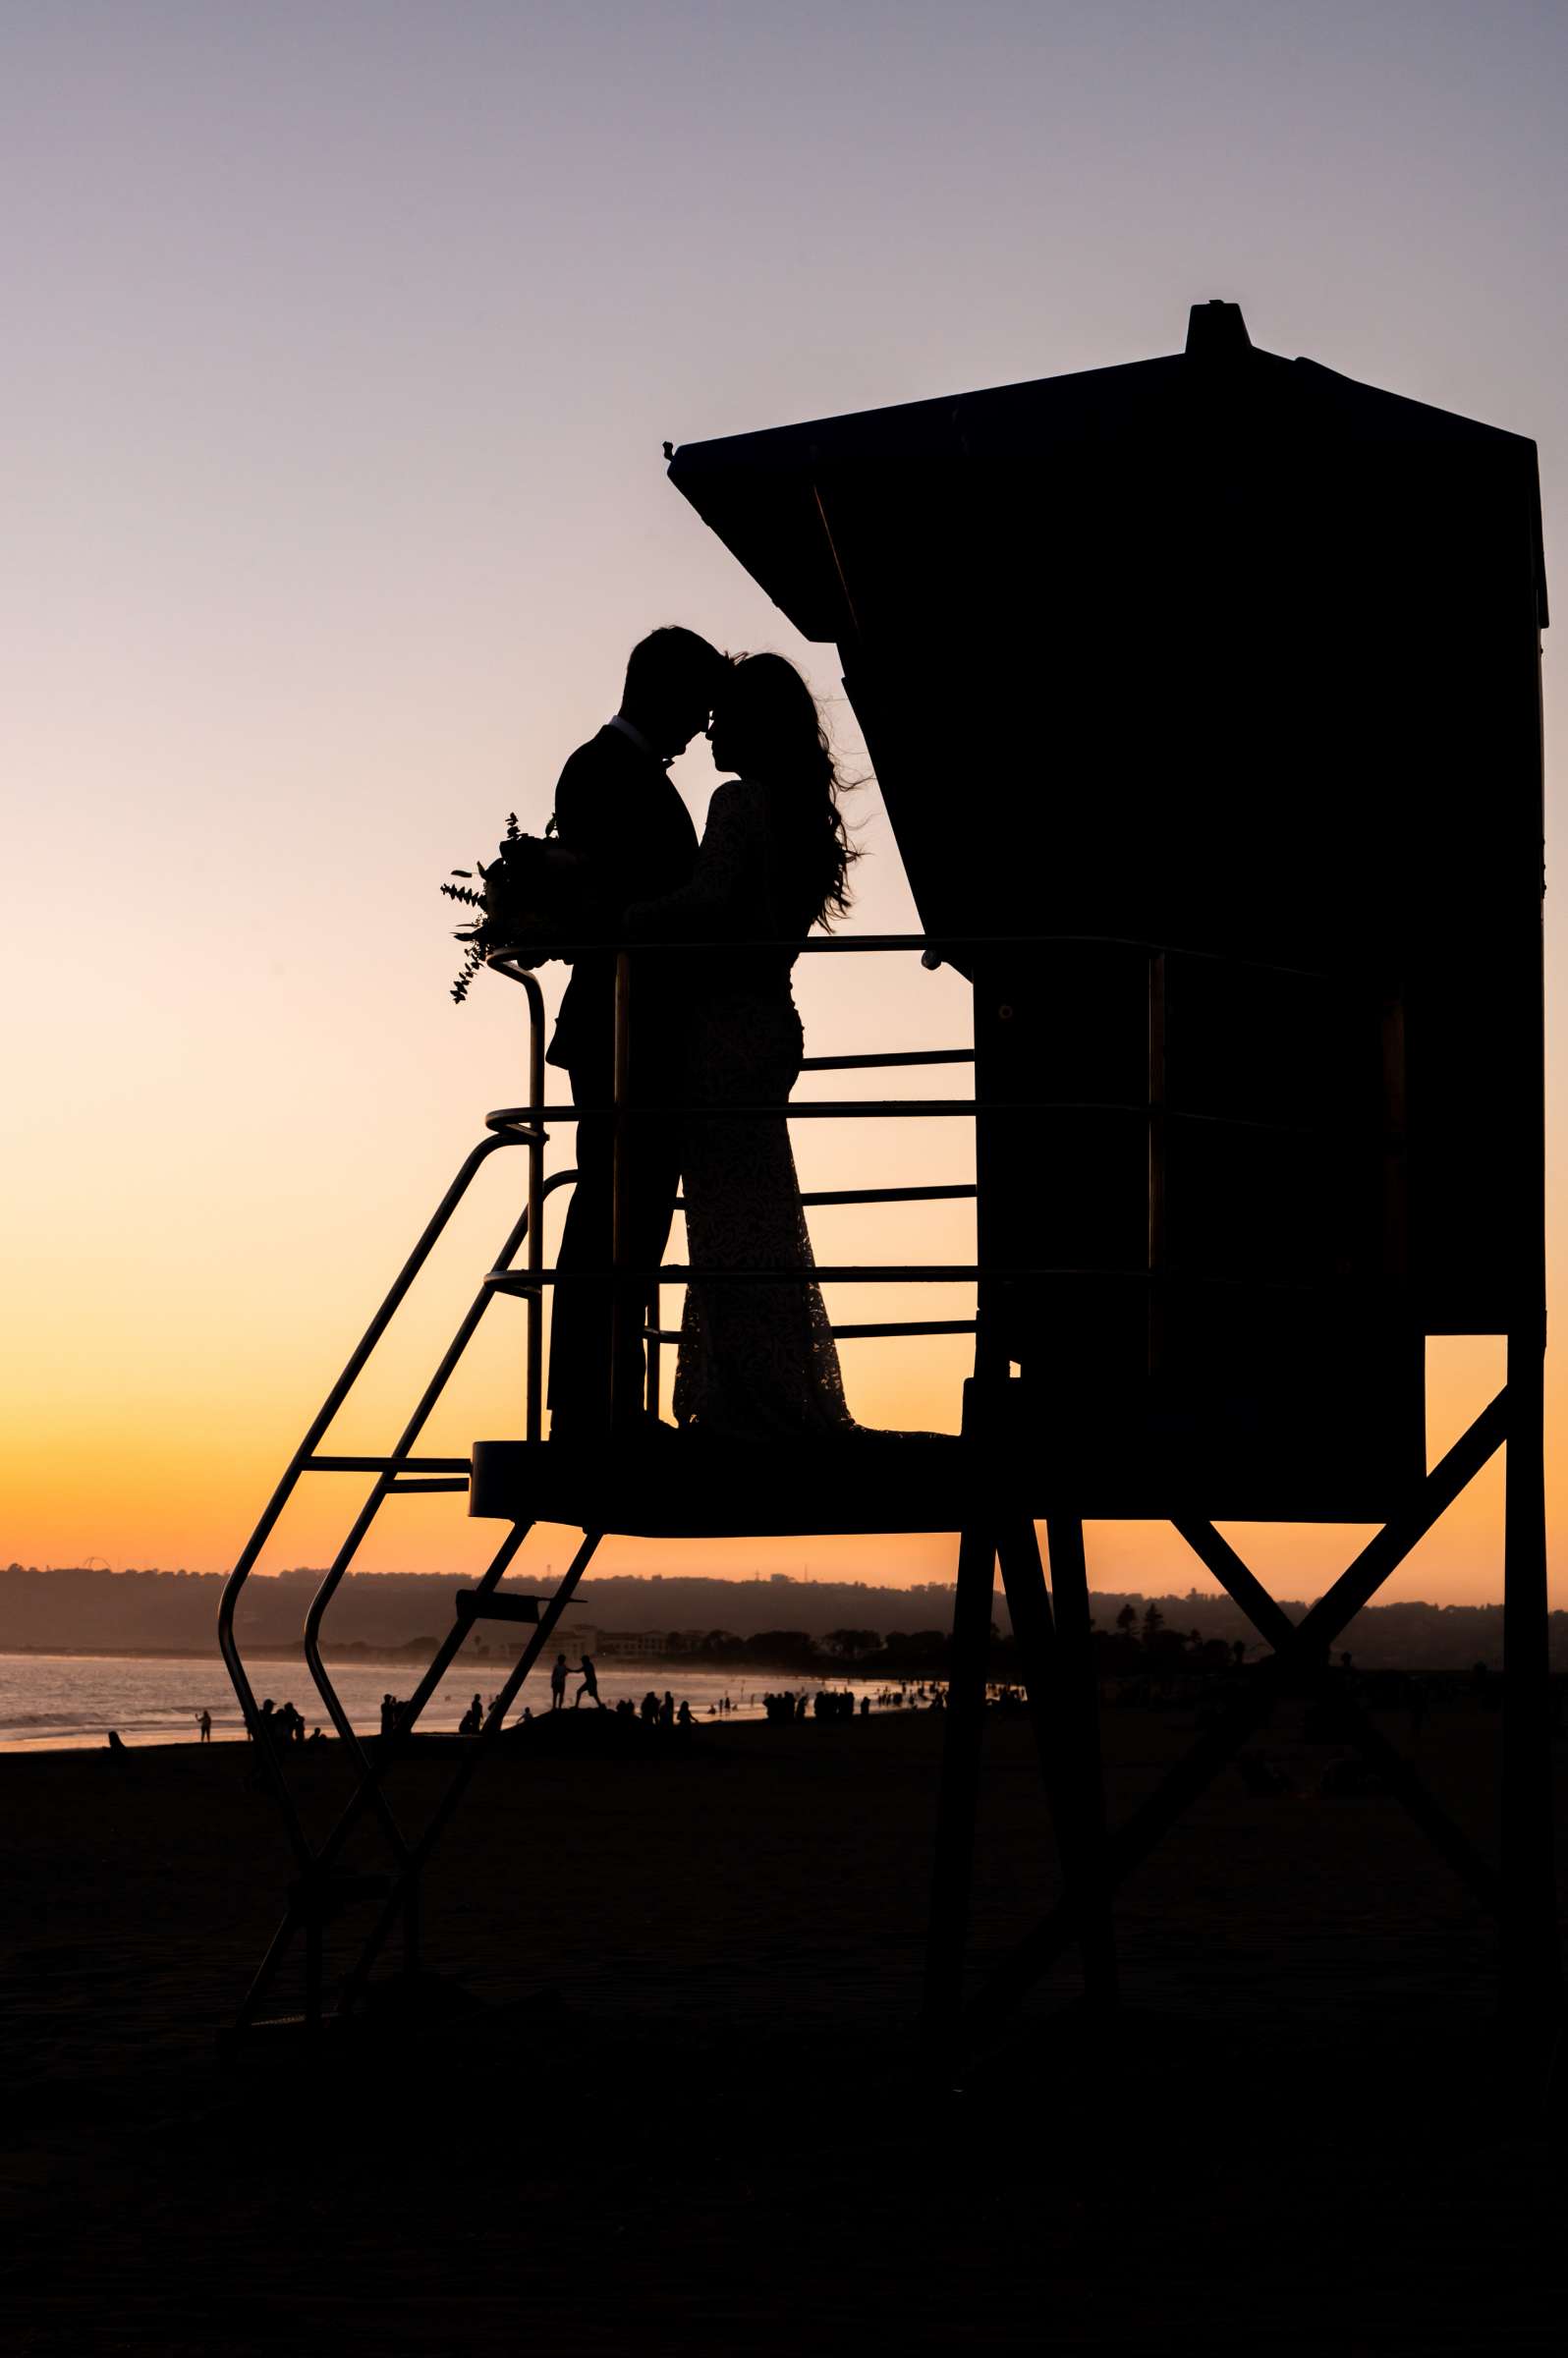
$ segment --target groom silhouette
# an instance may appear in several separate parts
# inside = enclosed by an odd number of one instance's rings
[[[614,942],[626,905],[676,890],[689,880],[697,858],[698,834],[665,767],[706,724],[727,662],[717,649],[689,630],[667,626],[643,639],[630,653],[619,711],[565,764],[555,792],[555,831],[560,844],[579,858],[604,939]],[[552,1440],[595,1440],[608,1430],[613,1292],[608,1282],[584,1281],[555,1287],[548,1385]],[[575,1105],[605,1109],[613,1094],[615,952],[608,947],[577,956],[548,1052],[549,1063],[568,1072]],[[577,1174],[558,1255],[558,1270],[606,1271],[612,1259],[612,1120],[603,1109],[577,1122]],[[649,1115],[636,1124],[627,1244],[634,1266],[655,1267],[664,1255],[679,1178],[678,1125]],[[680,1078],[680,1046],[673,990],[654,962],[638,970],[634,991],[633,1097],[668,1103]],[[623,1335],[615,1391],[620,1412],[634,1416],[642,1398],[644,1362],[637,1319]]]

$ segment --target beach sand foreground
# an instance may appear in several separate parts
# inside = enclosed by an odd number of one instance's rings
[[[1293,1789],[1260,1798],[1230,1769],[1118,1903],[1126,2013],[1107,2034],[1071,2012],[1072,1956],[958,2096],[911,2068],[940,1721],[912,1713],[837,1725],[711,1727],[644,1760],[520,1741],[478,1779],[427,1881],[426,1960],[452,1997],[444,2018],[344,2046],[311,2077],[286,2040],[228,2066],[214,2052],[275,1920],[288,1862],[269,1804],[236,1747],[5,1760],[6,2042],[0,2192],[11,2224],[1,2284],[9,2351],[547,2353],[899,2350],[1487,2351],[1561,2348],[1567,2274],[1565,2128],[1510,2118],[1497,2102],[1492,1930],[1389,1798],[1323,1796],[1326,1751],[1283,1709],[1263,1741]],[[998,1956],[1054,1893],[1051,1842],[1026,1722],[988,1726],[974,1953]],[[1479,1839],[1489,1840],[1496,1719],[1465,1710],[1433,1715],[1417,1740],[1424,1771]],[[1112,1817],[1123,1815],[1192,1736],[1190,1716],[1131,1711],[1106,1713]],[[335,1745],[297,1762],[310,1816],[323,1824],[347,1789]],[[446,1767],[437,1755],[406,1763],[393,1796],[416,1823]]]

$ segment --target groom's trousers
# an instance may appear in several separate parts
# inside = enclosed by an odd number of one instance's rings
[[[613,1094],[610,1058],[597,1056],[568,1065],[574,1104],[591,1108],[576,1125],[576,1175],[556,1263],[561,1280],[553,1289],[548,1394],[554,1435],[595,1438],[606,1430],[609,1415],[614,1288],[608,1279],[613,1250],[613,1117],[606,1109]],[[645,1270],[659,1265],[667,1245],[679,1180],[678,1123],[655,1111],[637,1111],[638,1100],[656,1106],[667,1104],[679,1081],[662,1057],[635,1074],[633,1110],[626,1129],[630,1167],[628,1256],[631,1265]],[[646,1373],[642,1332],[646,1292],[626,1306],[615,1390],[618,1412],[634,1416],[641,1408]]]

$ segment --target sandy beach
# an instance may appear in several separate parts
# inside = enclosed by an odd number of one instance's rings
[[[490,2351],[590,2352],[888,2349],[1519,2350],[1561,2346],[1563,2130],[1510,2116],[1498,2100],[1491,1928],[1389,1798],[1320,1792],[1338,1747],[1310,1742],[1288,1703],[1262,1740],[1292,1790],[1258,1798],[1229,1770],[1118,1904],[1125,2015],[1108,2036],[1073,2012],[1073,1956],[957,2096],[920,2076],[913,2049],[939,1723],[930,1716],[712,1729],[631,1760],[604,1757],[588,1734],[514,1743],[476,1782],[427,1883],[426,1963],[441,1979],[433,2016],[334,2049],[309,2077],[285,2033],[231,2064],[214,2053],[276,1917],[286,1861],[269,1804],[237,1747],[6,1759],[7,2086],[0,2181],[14,2229],[3,2279],[12,2350]],[[1027,1723],[995,1717],[988,1729],[974,1956],[998,1955],[1055,1891],[1050,1836]],[[1463,1707],[1434,1714],[1413,1741],[1425,1772],[1479,1841],[1489,1839],[1496,1717]],[[1125,1814],[1193,1733],[1179,1713],[1106,1713],[1112,1816]],[[322,1823],[345,1793],[344,1764],[330,1745],[299,1759],[304,1804]],[[404,1765],[394,1798],[416,1824],[450,1763],[440,1751]]]

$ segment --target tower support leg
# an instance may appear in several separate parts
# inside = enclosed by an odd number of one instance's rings
[[[1086,1998],[1092,2009],[1108,2012],[1117,2002],[1117,1972],[1107,1853],[1098,1702],[1082,1524],[1076,1517],[1048,1517],[1046,1532],[1054,1604],[1060,1719],[1060,1784],[1064,1861],[1077,1903]]]
[[[971,1531],[961,1536],[950,1653],[925,1976],[924,2022],[927,2042],[944,2067],[955,2061],[971,1893],[976,1818],[995,1565],[995,1541],[990,1531]]]
[[[1014,1644],[1030,1708],[1042,1779],[1047,1791],[1059,1847],[1066,1851],[1061,1805],[1061,1716],[1059,1691],[1060,1673],[1050,1601],[1033,1523],[1013,1524],[999,1536],[997,1551]]]
[[[1540,2086],[1549,2064],[1549,2044],[1560,2026],[1562,1993],[1552,1830],[1547,1585],[1543,1471],[1543,1352],[1538,1326],[1509,1335],[1507,1388],[1509,1408],[1506,1458],[1501,1829],[1502,1896],[1501,2004],[1508,2063],[1516,2084]]]

